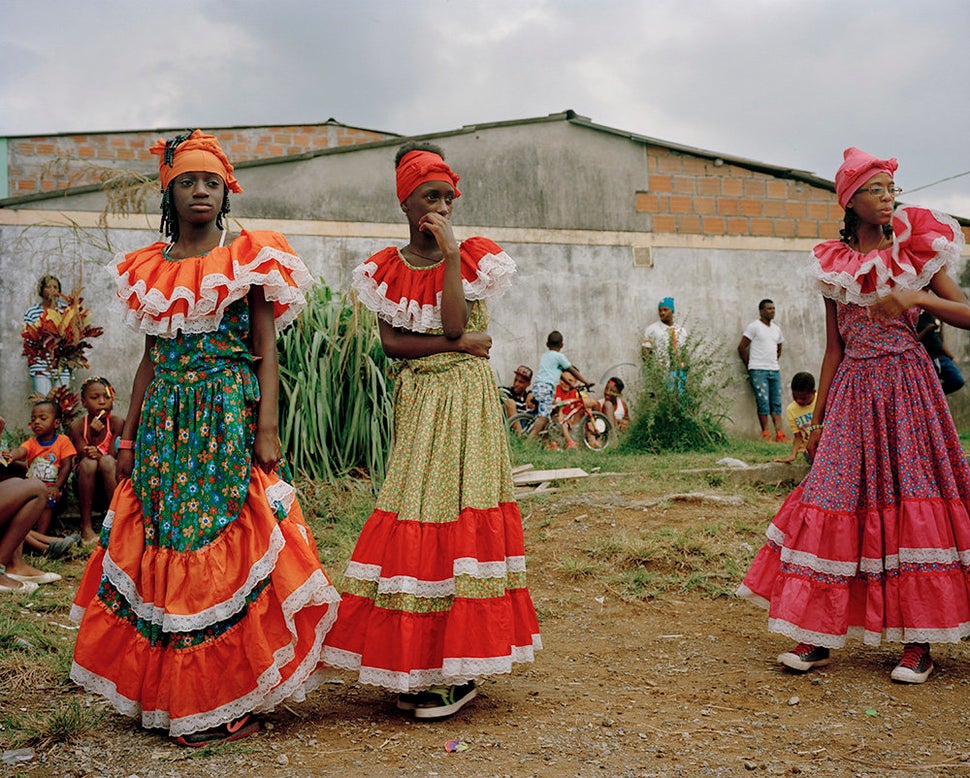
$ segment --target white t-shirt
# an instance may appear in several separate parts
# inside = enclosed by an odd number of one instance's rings
[[[751,341],[749,355],[748,370],[756,369],[776,371],[780,369],[777,356],[778,352],[778,345],[784,341],[780,327],[773,322],[767,326],[759,319],[750,323],[745,329],[743,334]]]
[[[675,336],[675,347],[678,348],[684,344],[688,335],[687,329],[676,324],[672,325],[667,325],[658,319],[646,327],[643,337],[642,346],[653,351],[665,363],[669,356],[672,335]]]

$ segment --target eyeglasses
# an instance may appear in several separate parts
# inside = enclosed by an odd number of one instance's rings
[[[894,183],[888,187],[878,184],[865,188],[861,188],[856,192],[866,192],[875,197],[880,198],[884,196],[888,193],[895,197],[903,192],[902,188],[896,187]]]

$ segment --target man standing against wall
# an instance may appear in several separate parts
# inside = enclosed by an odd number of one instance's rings
[[[673,297],[668,296],[659,301],[658,308],[658,320],[647,326],[644,333],[641,346],[641,356],[645,362],[653,357],[657,358],[666,371],[668,387],[682,392],[686,381],[683,359],[679,359],[678,352],[685,344],[688,335],[687,328],[674,323],[675,307]]]
[[[782,403],[781,398],[782,391],[779,361],[782,351],[783,337],[780,327],[773,323],[775,312],[774,301],[765,298],[759,302],[759,318],[748,325],[738,345],[738,353],[747,370],[755,396],[762,440],[769,441],[768,418],[770,414],[774,428],[776,442],[788,442],[781,424]]]

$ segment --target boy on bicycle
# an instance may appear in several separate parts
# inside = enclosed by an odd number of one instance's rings
[[[568,372],[582,383],[590,384],[561,352],[563,345],[563,335],[558,331],[551,331],[547,337],[546,345],[547,350],[541,357],[533,385],[533,399],[536,404],[538,417],[529,434],[529,439],[534,439],[548,424],[552,410],[555,387],[559,382],[563,372]]]

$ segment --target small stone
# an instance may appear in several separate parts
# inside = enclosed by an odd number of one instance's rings
[[[287,766],[289,763],[289,757],[285,754],[281,754],[276,760],[279,765],[283,766]]]
[[[744,763],[745,769],[751,771],[757,769],[757,764],[753,761],[747,759]]]
[[[799,704],[800,700],[801,699],[797,696],[793,696],[788,700],[788,704],[792,706],[797,705]]]

